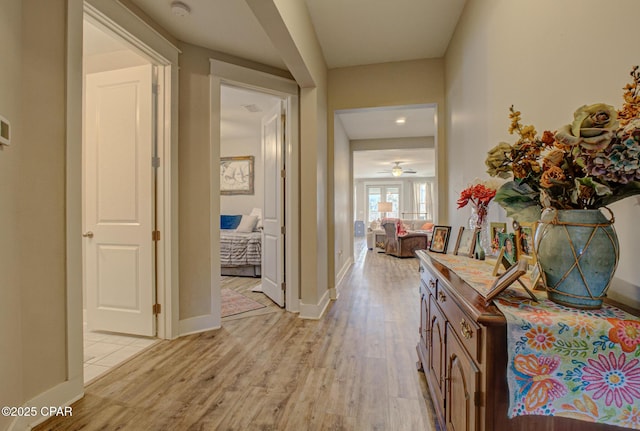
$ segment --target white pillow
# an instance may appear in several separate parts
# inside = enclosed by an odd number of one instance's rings
[[[258,230],[262,228],[263,227],[262,218],[262,209],[260,208],[253,208],[250,214],[252,216],[257,216],[257,222],[255,227],[254,230]]]
[[[258,217],[253,215],[243,215],[239,225],[238,226],[236,230],[238,232],[252,232],[256,226],[257,220],[258,222]]]

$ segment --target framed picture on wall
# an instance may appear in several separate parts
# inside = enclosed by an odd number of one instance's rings
[[[220,157],[220,189],[221,195],[254,195],[254,156],[238,156],[234,157]]]

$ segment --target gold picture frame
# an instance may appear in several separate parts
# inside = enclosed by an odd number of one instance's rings
[[[462,255],[470,257],[474,257],[473,256],[475,250],[476,240],[476,230],[466,229],[462,225],[459,230],[459,231],[454,250],[454,255]]]
[[[526,273],[528,265],[526,259],[520,259],[517,263],[513,265],[502,275],[498,276],[488,292],[485,296],[485,300],[489,301],[495,297]],[[526,292],[529,292],[528,288]]]
[[[537,222],[532,222],[528,223],[522,222],[519,225],[515,233],[516,246],[518,259],[525,257],[527,259],[529,264],[533,266],[536,262],[536,256],[534,248],[534,238],[537,226]]]

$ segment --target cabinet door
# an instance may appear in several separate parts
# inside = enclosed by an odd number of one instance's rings
[[[447,377],[446,398],[447,402],[446,417],[446,431],[478,431],[478,417],[479,409],[477,405],[479,398],[480,371],[466,353],[458,340],[452,332],[448,332],[446,348],[447,358]],[[452,327],[447,324],[447,331],[453,331]]]
[[[429,379],[432,395],[434,395],[433,401],[439,417],[444,417],[445,396],[446,344],[446,321],[438,306],[437,306],[433,297],[429,296],[430,300],[429,307],[429,330],[428,335]]]

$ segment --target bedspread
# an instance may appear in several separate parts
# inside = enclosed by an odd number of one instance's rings
[[[252,232],[248,233],[236,232],[232,230],[221,230],[220,239],[220,250],[221,266],[261,265],[261,232]]]

